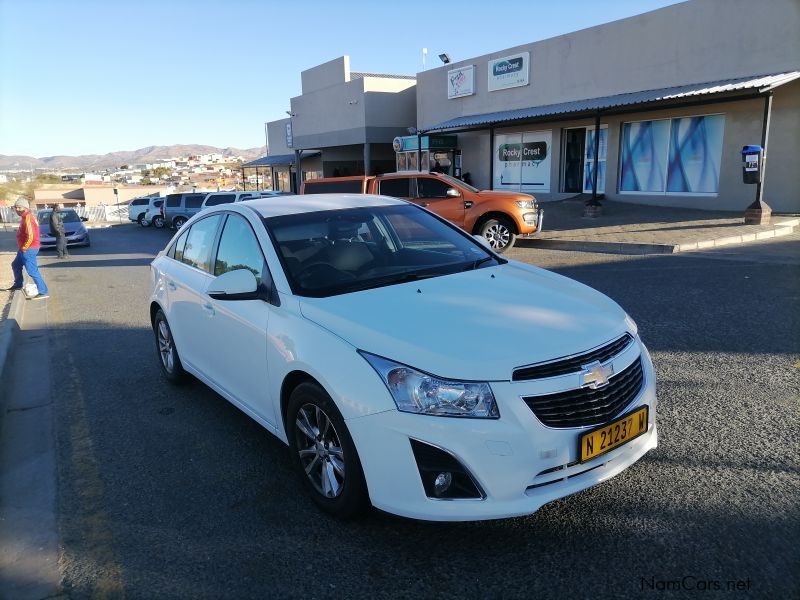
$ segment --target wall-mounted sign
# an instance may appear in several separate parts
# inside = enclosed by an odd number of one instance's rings
[[[493,189],[505,189],[517,191],[550,192],[551,154],[552,131],[535,131],[529,132],[506,134],[499,134],[495,135]]]
[[[286,144],[287,148],[293,148],[293,144],[292,125],[291,121],[286,122]]]
[[[530,60],[530,52],[523,52],[521,53],[491,60],[488,63],[488,91],[494,91],[527,85],[529,82]]]
[[[448,81],[447,84],[448,99],[472,95],[475,93],[474,79],[475,65],[469,65],[448,71],[447,76]]]

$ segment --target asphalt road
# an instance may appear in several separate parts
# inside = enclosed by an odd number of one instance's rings
[[[138,598],[250,598],[441,597],[494,598],[595,597],[800,597],[798,434],[800,430],[800,256],[796,240],[758,250],[643,258],[514,248],[509,257],[536,263],[582,281],[612,296],[633,316],[654,357],[658,378],[660,446],[629,470],[597,487],[548,505],[530,517],[459,525],[413,522],[373,511],[360,521],[341,524],[315,510],[289,466],[288,450],[242,413],[197,381],[178,389],[161,380],[147,315],[149,262],[170,233],[130,225],[92,232],[93,248],[75,251],[72,261],[44,261],[43,272],[51,288],[49,350],[49,372],[55,400],[58,476],[57,512],[65,595],[74,599],[95,596]]]

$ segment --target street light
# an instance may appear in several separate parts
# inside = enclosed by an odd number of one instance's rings
[[[450,63],[452,61],[447,53],[443,53],[438,55],[439,59],[446,65]]]

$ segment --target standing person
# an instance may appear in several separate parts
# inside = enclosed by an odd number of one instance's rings
[[[67,250],[63,217],[63,203],[57,203],[50,214],[50,220],[49,222],[51,234],[56,238],[56,247],[58,255],[58,258],[62,259],[69,256]]]
[[[49,299],[48,289],[38,269],[37,258],[40,246],[40,232],[38,223],[35,217],[31,212],[28,201],[21,197],[16,200],[14,207],[15,212],[20,216],[21,220],[17,235],[18,252],[12,263],[12,269],[14,276],[14,284],[6,290],[23,289],[23,283],[22,268],[24,268],[37,286],[38,294],[28,298],[35,299]]]

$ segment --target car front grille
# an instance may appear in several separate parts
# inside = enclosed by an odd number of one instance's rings
[[[633,341],[633,337],[627,333],[615,340],[599,348],[580,354],[545,363],[541,363],[515,369],[512,375],[512,381],[525,381],[551,377],[579,372],[584,365],[597,361],[604,363],[624,350]]]
[[[606,386],[596,389],[586,387],[553,394],[523,397],[524,401],[540,421],[545,425],[556,428],[566,428],[598,425],[607,421],[624,409],[635,399],[642,389],[644,380],[641,357],[628,367],[610,378]]]

